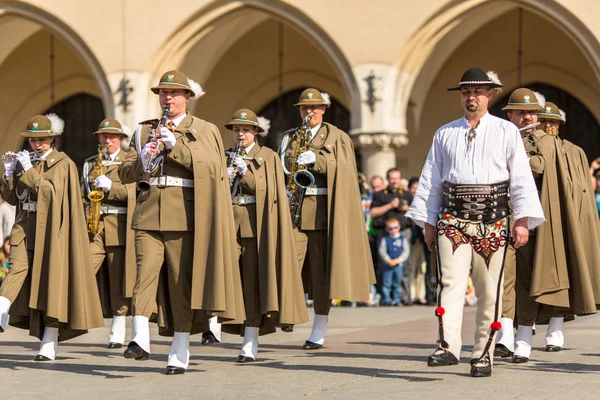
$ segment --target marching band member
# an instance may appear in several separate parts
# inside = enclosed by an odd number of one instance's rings
[[[302,127],[289,130],[285,133],[280,149],[280,154],[288,180],[288,189],[293,189],[291,196],[291,206],[295,209],[292,216],[299,265],[302,269],[304,289],[314,301],[315,316],[311,334],[302,347],[306,350],[323,348],[327,329],[328,316],[333,298],[354,301],[363,301],[369,298],[371,285],[375,280],[368,240],[365,229],[359,189],[356,181],[357,173],[354,149],[351,139],[347,134],[331,124],[323,122],[323,115],[330,104],[329,95],[310,88],[303,91],[297,104],[303,123]],[[309,183],[294,184],[296,176]],[[294,171],[300,171],[298,176]]]
[[[160,335],[173,337],[166,370],[168,375],[185,373],[189,363],[189,335],[208,330],[208,317],[216,315],[225,320],[240,323],[245,319],[240,276],[237,260],[233,215],[223,148],[220,132],[213,124],[190,115],[186,110],[188,101],[204,95],[202,88],[179,71],[173,70],[165,73],[157,86],[150,88],[158,97],[164,116],[161,120],[144,121],[137,128],[131,146],[135,150],[128,152],[118,171],[122,184],[138,182],[139,192],[131,226],[135,231],[135,244],[137,263],[137,276],[132,298],[133,326],[132,339],[124,353],[125,358],[144,360],[150,357],[149,319],[157,314]],[[166,273],[161,273],[161,267],[166,260]],[[158,309],[154,308],[158,299]]]
[[[244,339],[237,363],[256,361],[258,349],[258,336],[275,332],[276,325],[290,332],[294,325],[308,322],[300,269],[297,263],[297,257],[286,192],[283,170],[277,153],[259,144],[257,136],[267,136],[270,125],[269,120],[258,116],[250,109],[241,109],[235,112],[230,122],[224,126],[232,131],[237,147],[229,150],[228,174],[232,188],[232,199],[238,246],[239,262],[246,316],[243,325],[223,324],[223,332],[242,334]]]
[[[62,134],[64,122],[54,114],[34,116],[21,136],[27,138],[34,151],[32,159],[29,152],[7,153],[3,156],[4,172],[3,199],[18,207],[18,214],[10,236],[11,251],[9,261],[11,268],[0,289],[0,332],[4,332],[9,311],[11,325],[24,329],[29,329],[30,335],[38,337],[42,342],[35,361],[49,361],[55,359],[58,341],[64,341],[85,333],[92,328],[103,327],[104,323],[94,275],[83,210],[80,205],[81,198],[77,168],[68,156],[54,148],[54,138]]]
[[[488,104],[495,90],[503,88],[497,77],[478,68],[471,68],[464,73],[458,86],[448,90],[460,90],[464,117],[443,126],[436,133],[423,169],[415,197],[407,215],[425,230],[425,240],[430,249],[436,241],[440,287],[436,312],[439,322],[439,336],[438,347],[428,359],[428,366],[458,365],[462,345],[461,332],[464,297],[471,268],[473,281],[478,298],[475,341],[471,357],[471,377],[491,376],[495,333],[500,327],[499,317],[505,249],[510,236],[508,198],[509,192],[514,214],[515,225],[512,233],[516,249],[527,243],[529,229],[533,229],[544,221],[534,181],[528,166],[528,160],[518,130],[513,124],[488,114]]]
[[[92,206],[88,206],[88,212],[98,215],[88,215],[88,230],[95,231],[91,244],[92,260],[98,279],[101,298],[106,304],[105,308],[111,313],[104,317],[113,318],[108,341],[108,348],[120,348],[124,345],[126,326],[126,316],[131,313],[131,299],[135,282],[136,268],[134,241],[134,232],[130,228],[136,193],[134,184],[125,185],[121,183],[118,174],[118,166],[121,165],[129,146],[131,131],[114,118],[107,118],[101,122],[98,129],[94,134],[102,148],[98,154],[87,159],[84,164],[82,177],[84,198],[89,202],[90,192],[92,198],[98,191],[103,199],[98,201],[97,210]],[[106,258],[106,271],[99,271]]]

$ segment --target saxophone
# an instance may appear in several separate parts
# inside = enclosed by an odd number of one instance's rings
[[[94,234],[98,233],[99,229],[100,216],[101,212],[101,203],[104,197],[104,190],[95,188],[94,183],[95,179],[102,175],[102,161],[108,147],[104,145],[99,145],[97,158],[92,175],[92,178],[90,184],[90,191],[88,195],[89,202],[89,206],[87,219],[88,227],[88,231]]]
[[[313,174],[308,170],[306,165],[300,165],[297,161],[298,156],[306,151],[310,137],[310,128],[308,124],[310,117],[308,114],[304,119],[301,128],[297,131],[295,141],[295,147],[292,164],[290,170],[290,174],[287,186],[287,189],[290,194],[290,211],[292,219],[292,224],[293,228],[298,227],[300,222],[302,205],[306,189],[314,185],[315,179]]]

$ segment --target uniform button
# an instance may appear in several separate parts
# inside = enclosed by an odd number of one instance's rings
[[[177,159],[178,157],[178,155],[176,154],[172,156],[174,157],[172,158]]]

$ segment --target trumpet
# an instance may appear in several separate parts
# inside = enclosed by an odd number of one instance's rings
[[[6,152],[2,157],[2,161],[11,161],[16,159],[16,153],[12,153]],[[27,151],[32,162],[35,155],[35,152],[31,152]]]

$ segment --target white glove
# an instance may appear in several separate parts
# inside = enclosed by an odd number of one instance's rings
[[[236,172],[236,168],[234,167],[227,167],[227,176],[229,177],[233,176]]]
[[[234,163],[234,164],[237,168],[241,176],[244,176],[246,173],[248,168],[246,163],[245,162],[242,158],[242,157],[239,156],[235,158]]]
[[[94,186],[99,189],[103,189],[105,192],[109,192],[112,186],[112,181],[105,175],[99,175],[94,181]]]
[[[27,171],[32,168],[32,165],[29,153],[26,151],[21,151],[16,154],[16,158],[18,162],[22,165],[24,171]]]
[[[15,171],[17,163],[17,159],[13,157],[10,157],[10,159],[4,159],[2,160],[4,165],[5,177],[10,179],[13,175]],[[10,152],[5,154],[5,156],[15,154]]]
[[[301,165],[305,165],[314,164],[316,161],[316,155],[314,152],[310,151],[306,151],[298,156],[297,163]]]
[[[149,142],[142,148],[140,157],[142,162],[142,166],[146,167],[153,153],[157,150],[152,148],[152,142]]]
[[[174,146],[176,142],[176,139],[174,133],[172,132],[167,128],[166,127],[162,127],[160,133],[161,139],[162,141],[168,149],[173,149]]]

